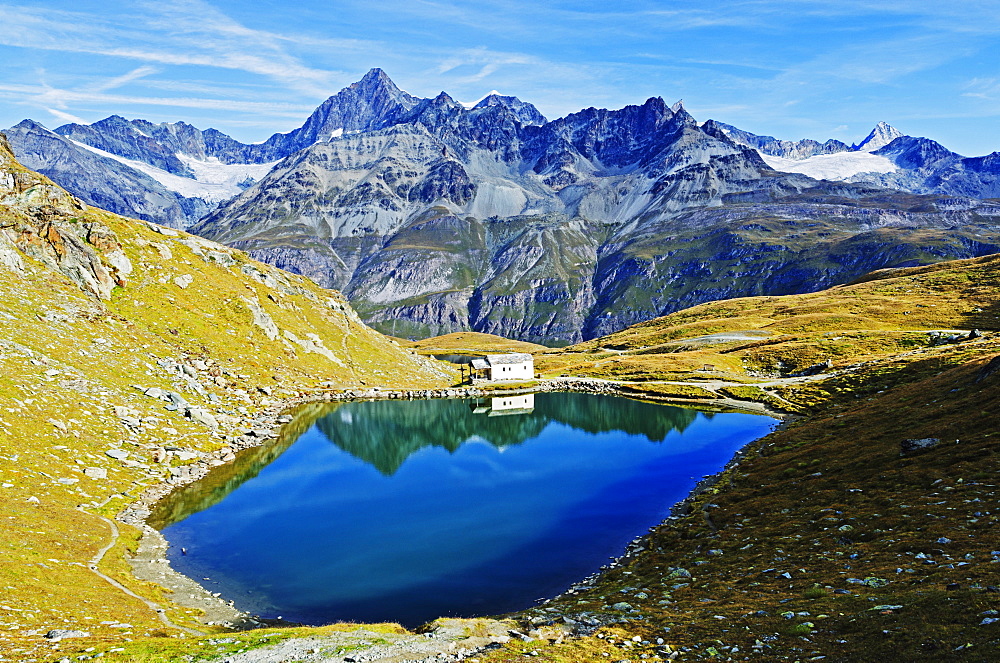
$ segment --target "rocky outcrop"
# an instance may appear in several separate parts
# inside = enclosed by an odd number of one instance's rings
[[[0,262],[9,270],[22,273],[27,266],[18,252],[67,277],[85,291],[101,299],[109,299],[115,286],[123,286],[133,267],[113,231],[98,220],[80,218],[88,207],[45,178],[22,167],[15,159],[7,140],[0,133],[0,202],[5,214],[0,219]]]

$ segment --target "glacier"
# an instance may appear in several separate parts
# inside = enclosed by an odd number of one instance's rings
[[[798,173],[817,179],[843,181],[862,173],[877,173],[884,174],[896,172],[899,168],[888,158],[866,152],[843,152],[832,154],[821,154],[802,159],[792,159],[770,155],[757,150],[766,164],[778,172]]]
[[[240,185],[248,180],[258,181],[272,169],[277,161],[259,164],[226,164],[214,156],[203,160],[179,153],[175,155],[195,174],[195,179],[179,176],[141,161],[126,158],[94,147],[80,141],[72,140],[75,145],[94,153],[117,161],[151,177],[169,190],[190,198],[199,198],[210,204],[216,204],[229,200],[246,188]]]

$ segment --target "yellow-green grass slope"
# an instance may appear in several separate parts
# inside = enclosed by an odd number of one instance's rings
[[[53,658],[42,636],[50,629],[77,629],[109,641],[155,634],[175,635],[148,605],[120,591],[87,568],[90,560],[112,541],[111,528],[99,515],[112,517],[148,487],[169,477],[169,465],[185,461],[153,462],[165,444],[200,453],[220,449],[230,437],[246,432],[256,411],[321,384],[438,387],[453,382],[450,368],[419,356],[365,326],[336,292],[323,290],[308,280],[253,261],[242,253],[181,233],[161,234],[155,227],[86,207],[41,176],[19,166],[0,139],[0,417],[0,651],[7,660]],[[121,536],[104,557],[99,569],[135,592],[166,606],[168,618],[179,624],[194,625],[195,612],[174,607],[158,587],[134,580],[125,559],[127,549],[135,546],[138,530],[119,524]],[[217,429],[165,409],[166,402],[145,396],[137,387],[171,390],[218,419]],[[128,453],[123,461],[107,455],[108,450]]]
[[[702,375],[701,364],[716,361],[726,379],[765,380],[746,373],[791,369],[830,357],[838,370],[809,382],[785,384],[779,392],[805,415],[749,446],[746,458],[682,511],[680,516],[655,530],[632,561],[605,574],[594,589],[563,597],[527,614],[546,620],[586,612],[624,617],[625,623],[600,630],[602,635],[558,644],[516,643],[483,659],[489,661],[557,661],[665,659],[674,651],[679,660],[993,661],[1000,650],[1000,573],[996,532],[1000,521],[1000,340],[1000,258],[992,256],[876,275],[864,282],[810,295],[749,299],[708,304],[643,324],[547,358],[554,370],[596,375],[626,375],[634,381]],[[766,340],[697,345],[689,341],[703,334],[744,330],[771,331]],[[932,345],[926,329],[987,329],[983,338]],[[652,350],[649,354],[622,355],[623,370],[595,366],[622,350]],[[933,439],[928,450],[903,455],[904,440]],[[682,340],[680,349],[664,344]]]
[[[539,372],[549,376],[567,374],[626,380],[732,380],[743,382],[780,377],[828,360],[836,367],[928,345],[935,330],[1000,330],[1000,256],[989,256],[908,269],[877,272],[860,282],[814,293],[776,297],[754,297],[707,303],[643,323],[599,339],[577,344],[560,353],[545,355],[538,360]]]

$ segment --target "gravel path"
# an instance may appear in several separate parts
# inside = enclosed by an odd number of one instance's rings
[[[109,576],[99,570],[99,565],[105,554],[115,546],[120,535],[119,529],[114,522],[100,515],[99,514],[87,514],[98,518],[107,524],[111,530],[111,539],[88,563],[89,570],[126,594],[141,601],[156,613],[161,622],[169,627],[178,629],[192,635],[204,635],[204,632],[177,625],[169,619],[160,605],[133,592]],[[87,513],[81,509],[77,509],[82,512]]]

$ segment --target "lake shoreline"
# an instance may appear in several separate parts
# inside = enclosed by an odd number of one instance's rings
[[[762,403],[724,398],[710,399],[676,398],[653,392],[642,392],[640,384],[591,379],[558,378],[529,384],[505,385],[498,383],[431,389],[341,388],[333,387],[317,389],[274,403],[258,413],[252,430],[229,441],[223,450],[182,467],[187,468],[182,474],[148,487],[138,499],[120,512],[115,519],[141,529],[142,535],[136,555],[127,559],[136,577],[163,586],[172,592],[171,601],[180,607],[202,610],[201,624],[239,630],[246,630],[293,623],[262,618],[236,609],[232,602],[210,591],[198,581],[173,569],[166,555],[168,544],[160,532],[147,522],[156,504],[176,489],[200,480],[216,467],[235,461],[234,453],[276,443],[294,412],[304,406],[321,403],[392,400],[468,399],[535,393],[563,392],[615,396],[707,410],[739,411],[786,420],[793,415],[772,410]],[[652,527],[650,531],[677,518],[684,508],[716,483],[721,476],[736,466],[754,440],[738,450],[722,470],[699,481],[686,497],[675,504],[666,520]],[[560,595],[547,599],[546,604],[635,556],[647,532],[629,543],[621,554],[595,574],[577,582]]]

